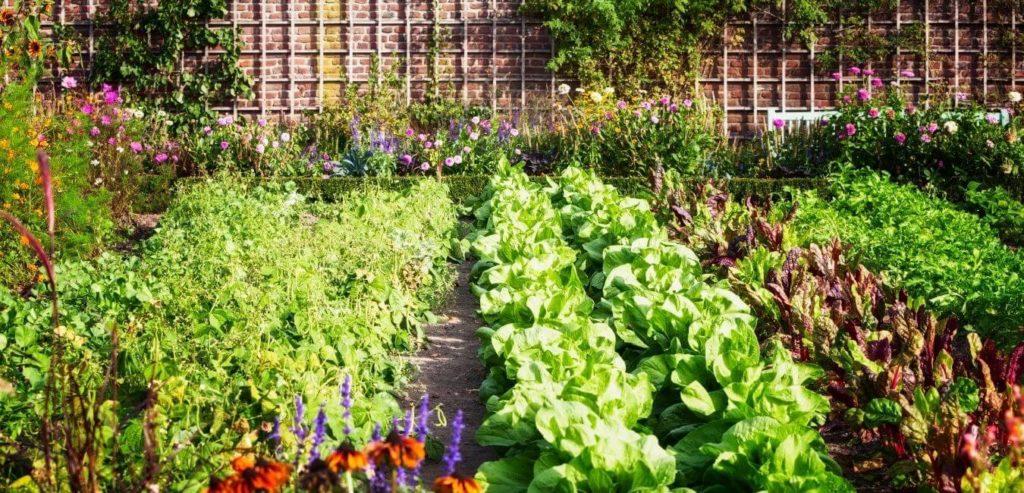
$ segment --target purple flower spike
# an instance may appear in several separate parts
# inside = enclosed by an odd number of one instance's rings
[[[382,438],[382,427],[380,423],[375,423],[375,425],[372,434],[372,440],[375,441],[380,441]]]
[[[340,388],[341,398],[341,404],[344,410],[343,417],[344,425],[343,432],[347,438],[352,433],[351,424],[351,411],[352,407],[351,390],[351,376],[347,374]]]
[[[305,405],[301,395],[296,395],[295,400],[295,405],[296,411],[292,431],[297,437],[301,441],[306,438],[308,431],[303,425],[305,410]]]
[[[461,437],[464,428],[463,413],[460,408],[457,412],[452,424],[452,430],[450,442],[444,456],[445,468],[445,474],[450,475],[454,474],[458,463],[461,459],[460,447]]]
[[[326,425],[327,417],[323,405],[321,405],[314,422],[314,432],[310,452],[309,461],[310,463],[320,458],[320,454],[319,449],[326,436]]]
[[[279,446],[281,437],[280,432],[280,416],[275,416],[272,429],[269,435],[268,434],[268,439],[274,444],[275,448]]]
[[[411,435],[413,431],[413,414],[411,409],[406,411],[404,421],[403,431],[403,435],[407,436],[407,437]]]
[[[416,432],[417,437],[421,442],[425,442],[426,438],[429,433],[429,419],[430,415],[429,404],[429,394],[424,394],[420,402]]]

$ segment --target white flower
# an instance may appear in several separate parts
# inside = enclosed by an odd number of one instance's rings
[[[100,164],[99,160],[95,159],[94,158],[91,162],[92,165],[94,166],[98,166]]]
[[[609,86],[604,88],[603,93],[608,96],[610,96],[614,94],[616,90],[612,87]]]
[[[265,149],[265,146],[262,144],[258,144],[255,148],[256,152],[261,154],[264,153]]]
[[[595,91],[591,91],[590,96],[591,100],[595,103],[600,103],[603,101],[604,97],[602,93]]]
[[[165,125],[169,127],[173,125],[173,121],[171,120],[166,120],[165,123]]]
[[[98,186],[103,183],[103,179],[101,176],[94,181],[94,185],[97,186]]]
[[[953,121],[948,121],[944,123],[944,128],[947,133],[954,134],[958,131],[958,127],[959,128],[957,123]]]
[[[272,146],[273,148],[277,148],[280,146],[280,142],[276,140],[272,142]]]
[[[567,95],[571,92],[571,88],[568,84],[564,83],[562,83],[557,87],[558,94],[563,95]]]
[[[124,148],[122,147],[117,147],[115,152],[122,153],[124,152]]]
[[[583,93],[584,91],[585,90],[581,87],[577,87],[575,90],[575,92],[579,93]]]
[[[1022,100],[1022,96],[1020,92],[1016,91],[1012,91],[1008,93],[1008,98],[1010,102],[1015,103],[1020,103]]]
[[[289,142],[291,138],[290,134],[287,132],[283,132],[280,136],[280,140],[285,143]]]

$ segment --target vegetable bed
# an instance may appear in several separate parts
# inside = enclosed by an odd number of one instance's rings
[[[99,381],[111,358],[117,359],[118,404],[106,410],[101,425],[111,427],[104,435],[122,452],[118,466],[133,474],[143,463],[143,451],[155,448],[172,491],[198,491],[218,464],[227,463],[238,440],[273,421],[297,394],[308,402],[323,403],[332,422],[342,422],[337,389],[346,373],[356,382],[355,435],[366,439],[374,422],[389,419],[399,410],[391,392],[405,380],[405,366],[395,354],[412,348],[419,337],[419,320],[445,297],[453,277],[446,261],[456,220],[446,186],[424,180],[403,193],[368,189],[335,205],[309,203],[291,187],[253,188],[220,178],[196,184],[181,192],[154,237],[144,242],[138,256],[121,257],[108,254],[89,262],[66,263],[60,267],[61,305],[70,355],[83,381]],[[0,394],[0,430],[4,437],[22,445],[19,458],[0,465],[0,471],[9,482],[17,478],[39,452],[31,448],[41,411],[44,366],[48,359],[41,335],[48,334],[49,306],[45,302],[17,297],[0,291],[0,376],[14,391]]]

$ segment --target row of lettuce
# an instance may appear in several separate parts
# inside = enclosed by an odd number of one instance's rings
[[[844,466],[858,465],[858,476],[871,478],[864,484],[891,484],[948,491],[1019,491],[1024,486],[1023,403],[1018,386],[1024,349],[1019,301],[1024,298],[1020,280],[1024,267],[1021,255],[1000,243],[997,233],[974,216],[926,195],[911,186],[896,185],[879,173],[847,170],[834,177],[830,201],[813,192],[801,192],[780,203],[738,201],[711,184],[695,189],[678,185],[672,175],[654,180],[658,206],[666,215],[673,237],[690,247],[704,263],[722,275],[758,315],[758,332],[779,338],[798,359],[821,366],[826,376],[820,383],[833,405],[828,427],[835,432],[837,442],[857,442]]]
[[[493,491],[666,491],[679,487],[710,491],[852,490],[826,452],[825,443],[816,430],[830,410],[826,398],[807,387],[824,375],[820,369],[796,362],[778,342],[766,344],[763,352],[755,331],[756,320],[747,304],[722,281],[704,273],[699,258],[689,249],[670,240],[646,201],[627,198],[589,173],[570,168],[546,189],[529,181],[523,173],[505,168],[490,183],[476,216],[478,229],[470,238],[479,262],[474,270],[482,314],[489,327],[481,329],[482,356],[491,373],[481,388],[490,415],[476,434],[479,442],[504,449],[506,458],[483,465],[478,476]]]
[[[278,414],[290,421],[292,400],[299,395],[305,402],[322,403],[334,437],[341,437],[344,410],[336,395],[344,374],[352,376],[354,440],[368,439],[375,422],[385,422],[401,412],[392,394],[409,374],[394,354],[414,347],[424,313],[445,297],[453,277],[447,262],[457,218],[444,184],[424,181],[403,192],[363,190],[336,204],[312,203],[286,186],[272,188],[251,187],[227,178],[201,182],[181,192],[154,235],[129,255],[105,254],[94,260],[62,262],[58,269],[63,324],[56,333],[69,348],[65,357],[83,389],[101,388],[116,368],[117,394],[96,396],[101,428],[102,483],[111,487],[142,475],[175,491],[200,491],[213,471],[233,458],[233,450],[266,430]],[[31,483],[42,452],[37,442],[52,339],[45,296],[24,296],[2,289],[0,299],[0,489]],[[145,469],[150,456],[160,459],[158,473]]]

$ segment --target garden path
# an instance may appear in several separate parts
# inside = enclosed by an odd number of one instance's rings
[[[457,278],[453,293],[437,323],[429,325],[425,328],[428,341],[410,360],[419,370],[417,377],[407,388],[407,403],[414,403],[425,393],[430,395],[432,409],[439,405],[450,424],[459,408],[463,410],[466,428],[462,438],[462,460],[458,472],[465,474],[475,471],[481,463],[498,458],[494,451],[475,442],[474,433],[485,417],[485,407],[478,397],[479,386],[486,377],[486,370],[477,355],[479,343],[474,331],[485,324],[477,317],[478,300],[469,290],[469,275],[473,262],[464,260],[457,268]],[[424,467],[424,477],[431,479],[443,474],[443,464],[431,462]],[[432,435],[445,444],[449,441],[450,428],[435,428]]]

